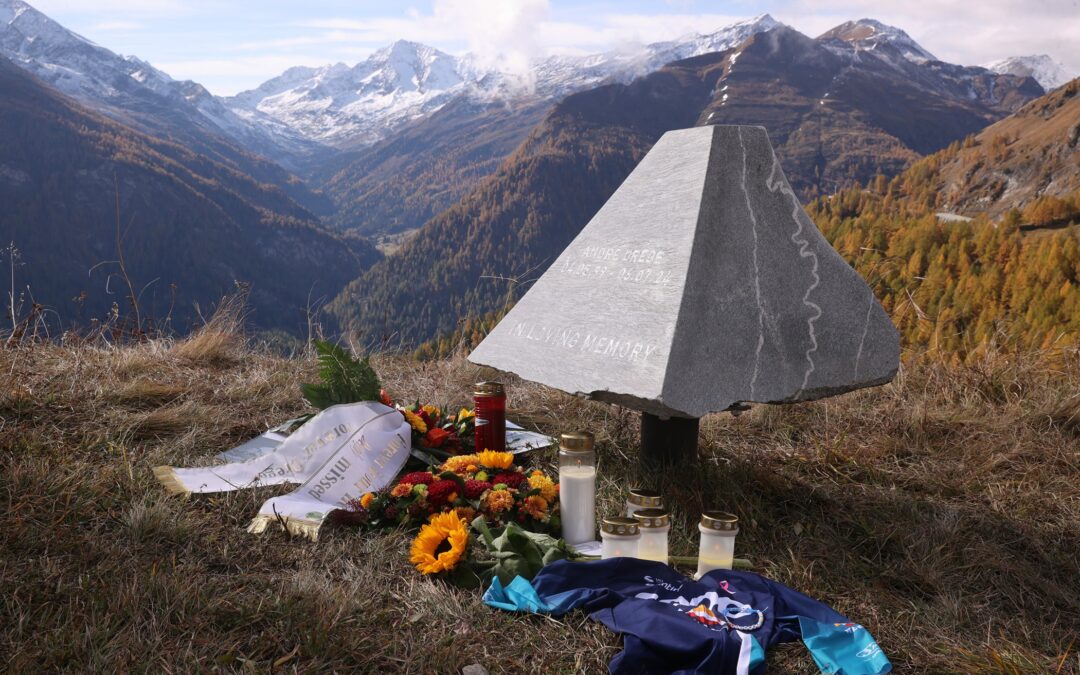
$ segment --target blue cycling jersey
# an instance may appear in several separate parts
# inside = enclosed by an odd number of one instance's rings
[[[891,671],[891,665],[867,630],[825,605],[787,587],[753,573],[715,569],[697,581],[689,580],[665,564],[628,558],[615,558],[592,563],[558,561],[543,568],[531,583],[519,577],[505,587],[496,579],[483,597],[489,605],[513,611],[545,612],[559,615],[578,607],[624,637],[624,648],[608,665],[612,673],[730,673],[738,675],[759,675],[765,671],[764,651],[777,644],[802,639],[823,673],[842,675],[877,675]]]

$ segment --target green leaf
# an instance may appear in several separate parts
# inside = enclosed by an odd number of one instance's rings
[[[318,355],[320,384],[301,384],[302,395],[313,407],[322,410],[334,405],[378,400],[381,387],[378,378],[367,357],[359,361],[342,347],[323,341],[316,341],[314,345]]]
[[[512,521],[499,531],[492,533],[482,516],[473,521],[472,526],[480,535],[480,541],[487,549],[494,562],[490,568],[483,571],[485,582],[496,575],[503,583],[508,583],[518,576],[531,580],[546,564],[570,557],[570,553],[562,541],[545,534],[526,531]]]

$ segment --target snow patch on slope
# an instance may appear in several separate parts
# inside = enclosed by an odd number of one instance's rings
[[[1068,72],[1065,67],[1052,59],[1048,54],[1009,57],[983,64],[983,67],[996,73],[1022,76],[1031,76],[1048,92],[1061,86],[1075,78],[1077,74]]]

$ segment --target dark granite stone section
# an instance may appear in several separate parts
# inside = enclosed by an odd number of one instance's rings
[[[900,338],[866,284],[826,241],[804,211],[784,177],[763,127],[709,126],[666,133],[625,182],[535,285],[471,355],[470,360],[568,391],[666,416],[696,417],[744,402],[790,402],[813,399],[889,382],[898,368]]]

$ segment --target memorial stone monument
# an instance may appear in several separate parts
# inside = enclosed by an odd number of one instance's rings
[[[642,410],[642,460],[651,461],[682,460],[696,452],[699,417],[707,413],[743,409],[746,403],[790,403],[816,399],[889,382],[899,367],[899,335],[868,286],[819,233],[786,180],[763,127],[709,126],[667,132],[562,254],[468,358],[472,361],[571,393]]]

